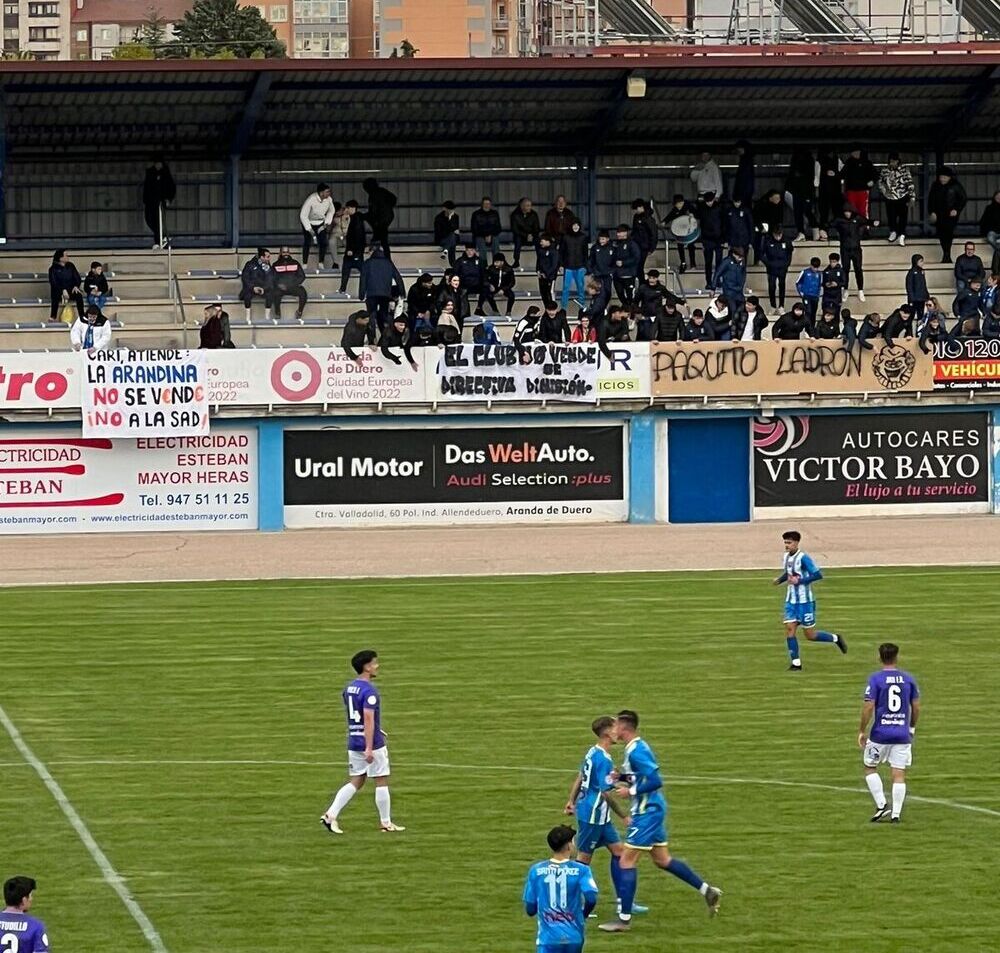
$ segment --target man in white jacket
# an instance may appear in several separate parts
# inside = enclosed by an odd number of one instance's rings
[[[712,192],[717,196],[723,196],[723,184],[721,170],[709,152],[705,151],[701,153],[699,163],[692,167],[690,177],[695,186],[699,197],[708,192]]]
[[[72,346],[75,351],[86,350],[91,356],[97,351],[108,350],[110,346],[112,333],[111,324],[96,305],[91,305],[86,308],[84,316],[76,320],[71,327],[70,332]]]
[[[328,249],[328,232],[334,217],[334,204],[329,186],[321,181],[315,191],[304,202],[300,211],[300,219],[303,235],[302,257],[303,265],[308,265],[311,245],[315,238],[318,250],[318,268],[322,267],[325,261]]]

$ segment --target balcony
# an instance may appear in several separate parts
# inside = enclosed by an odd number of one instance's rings
[[[508,32],[510,28],[510,21],[508,17],[499,18],[495,17],[493,20],[493,32]]]

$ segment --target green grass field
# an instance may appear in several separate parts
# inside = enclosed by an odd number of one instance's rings
[[[2,705],[71,801],[173,953],[302,952],[512,953],[533,950],[534,928],[519,906],[527,865],[548,855],[543,836],[557,822],[595,715],[634,706],[666,772],[672,851],[726,891],[721,914],[711,921],[695,891],[648,865],[640,868],[639,899],[653,908],[627,937],[589,932],[588,951],[777,951],[905,953],[1000,950],[1000,776],[998,616],[1000,569],[830,571],[820,588],[820,623],[849,636],[846,658],[829,645],[803,645],[804,675],[788,675],[780,618],[782,596],[765,572],[11,589],[0,591],[3,656]],[[35,912],[46,921],[54,951],[140,953],[150,947],[37,776],[0,731],[0,877],[26,872],[40,880]],[[902,826],[872,825],[855,740],[861,693],[882,639],[897,639],[923,693],[923,715]],[[339,697],[353,651],[370,645],[380,651],[384,715],[394,767],[393,815],[406,834],[380,835],[370,789],[357,797],[341,817],[347,836],[334,840],[317,820],[344,777],[344,718]],[[604,916],[614,909],[604,852],[595,865]]]

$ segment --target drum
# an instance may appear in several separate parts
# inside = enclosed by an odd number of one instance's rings
[[[700,236],[700,227],[697,219],[693,214],[685,213],[673,219],[669,225],[670,232],[675,241],[685,246],[697,241]]]

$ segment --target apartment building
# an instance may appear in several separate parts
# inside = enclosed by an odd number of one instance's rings
[[[152,0],[147,4],[130,0],[72,0],[70,55],[72,59],[105,60],[113,58],[116,47],[141,38],[144,23],[148,21],[152,10],[164,23],[164,43],[174,39],[174,28],[190,7],[192,0]]]
[[[71,0],[3,0],[3,48],[6,53],[30,52],[36,60],[68,59],[70,46],[70,22]]]

